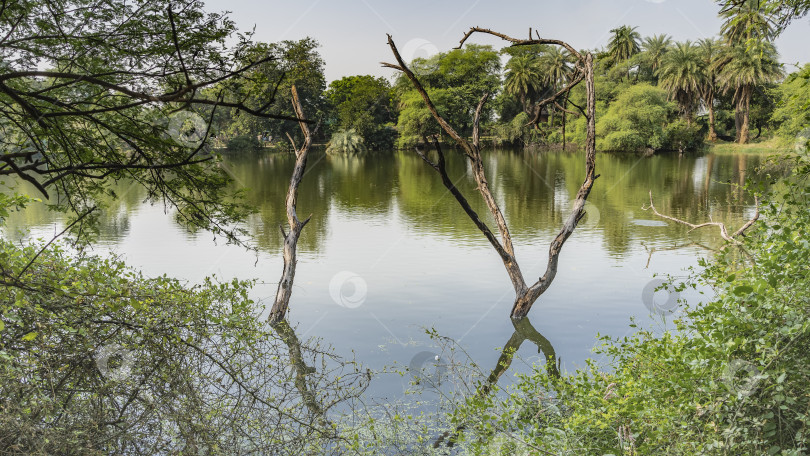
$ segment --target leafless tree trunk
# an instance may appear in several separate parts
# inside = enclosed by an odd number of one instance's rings
[[[283,225],[279,226],[284,239],[283,252],[284,266],[281,278],[279,282],[275,301],[269,316],[269,320],[273,325],[283,320],[287,312],[295,275],[297,242],[303,228],[309,221],[311,216],[302,222],[298,218],[296,210],[298,188],[306,168],[308,154],[312,141],[312,136],[305,118],[295,85],[292,89],[292,103],[302,131],[304,135],[304,142],[299,150],[290,137],[296,156],[296,161],[286,198],[286,205],[289,233],[285,232]]]
[[[503,214],[489,188],[480,151],[479,132],[480,114],[490,94],[483,94],[475,111],[472,142],[461,136],[438,111],[420,81],[403,60],[392,38],[388,34],[388,43],[398,64],[382,63],[387,67],[402,71],[409,79],[425,101],[432,115],[441,127],[462,149],[471,166],[473,175],[478,189],[497,225],[500,240],[480,218],[446,174],[444,156],[438,141],[433,140],[439,157],[434,163],[425,152],[417,150],[421,158],[439,173],[444,184],[501,257],[516,293],[516,298],[510,314],[513,319],[521,319],[527,315],[533,304],[550,285],[556,275],[560,251],[567,238],[572,234],[580,219],[585,215],[584,210],[585,201],[597,176],[595,172],[595,105],[593,57],[590,53],[582,54],[565,42],[540,38],[521,40],[486,29],[475,27],[469,30],[460,41],[459,49],[474,32],[490,34],[511,42],[513,46],[540,44],[558,45],[567,49],[577,60],[574,76],[563,88],[538,103],[535,117],[531,123],[537,124],[543,106],[552,103],[569,92],[579,82],[586,79],[587,105],[586,176],[577,194],[573,210],[550,246],[546,273],[530,286],[526,282],[515,257],[511,236]]]

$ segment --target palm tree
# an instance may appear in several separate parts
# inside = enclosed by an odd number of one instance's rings
[[[665,34],[651,36],[650,37],[646,37],[641,45],[643,51],[642,53],[645,61],[650,68],[652,75],[660,68],[662,60],[667,51],[670,49],[672,41],[670,37]]]
[[[768,17],[762,7],[760,0],[745,0],[731,3],[720,11],[720,17],[725,20],[721,27],[721,33],[726,39],[727,44],[733,45],[737,45],[758,40],[763,41],[771,40],[775,36],[774,29]]]
[[[717,141],[717,135],[715,125],[714,101],[716,92],[716,86],[717,72],[715,64],[719,56],[721,47],[719,42],[712,38],[707,38],[699,41],[698,45],[703,63],[704,72],[703,83],[701,90],[701,95],[704,105],[708,112],[708,125],[709,129],[708,136],[708,141]]]
[[[628,59],[634,55],[640,52],[640,48],[639,43],[641,38],[639,33],[635,30],[638,27],[623,26],[611,30],[612,37],[608,45],[608,55],[612,63],[615,64]]]
[[[504,86],[505,91],[509,94],[517,96],[521,103],[525,112],[529,113],[529,95],[538,91],[541,85],[543,77],[538,58],[530,54],[520,54],[511,57],[506,66],[506,74]]]
[[[355,129],[349,129],[347,130],[341,130],[333,134],[327,146],[326,153],[332,155],[357,156],[361,157],[365,155],[367,151],[363,138],[357,133]]]
[[[736,136],[739,143],[744,145],[748,140],[750,102],[756,86],[776,81],[783,76],[783,71],[778,61],[778,54],[773,44],[769,41],[757,40],[757,41],[725,47],[713,66],[717,74],[718,87],[725,93],[733,90],[733,100],[735,104],[737,132]]]
[[[682,115],[687,122],[691,124],[693,112],[699,101],[704,77],[704,64],[699,49],[687,40],[685,43],[676,43],[675,47],[664,55],[660,68],[657,73],[660,81],[660,86],[669,92],[670,99],[674,99],[678,104]]]
[[[543,83],[550,88],[554,94],[565,82],[569,77],[572,71],[570,64],[570,57],[568,52],[562,48],[554,46],[547,50],[540,59],[540,64],[543,76]],[[553,126],[554,112],[554,106],[551,106],[549,122]]]

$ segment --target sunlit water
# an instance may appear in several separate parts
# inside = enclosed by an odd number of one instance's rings
[[[429,327],[459,343],[482,369],[494,369],[499,351],[515,330],[508,316],[515,295],[499,257],[445,189],[436,173],[410,151],[380,153],[363,159],[336,159],[315,151],[302,185],[298,211],[302,219],[312,213],[299,244],[299,259],[289,318],[301,339],[317,336],[343,356],[354,357],[372,370],[395,365],[405,368],[421,352],[441,353],[424,331]],[[723,220],[734,230],[753,214],[753,200],[734,185],[754,176],[759,157],[742,155],[668,156],[643,157],[600,154],[597,158],[598,179],[589,198],[588,215],[564,247],[556,280],[530,312],[531,323],[551,344],[564,372],[581,367],[589,356],[604,364],[608,361],[591,353],[599,334],[617,337],[629,334],[631,317],[642,326],[661,331],[682,311],[678,307],[663,316],[651,312],[641,296],[657,274],[685,276],[684,270],[722,243],[714,227],[688,233],[688,228],[664,222],[642,209],[651,190],[658,210],[690,221]],[[149,275],[167,274],[193,283],[212,273],[221,278],[258,278],[261,282],[251,295],[269,307],[282,269],[280,223],[284,223],[284,197],[295,157],[288,154],[243,154],[229,156],[226,168],[237,184],[248,188],[249,199],[259,211],[247,224],[259,247],[258,255],[242,248],[214,243],[210,234],[186,232],[161,207],[144,204],[141,189],[125,185],[115,191],[122,197],[105,216],[98,252],[113,251]],[[549,241],[556,235],[585,174],[583,153],[489,151],[485,158],[490,184],[510,224],[519,263],[529,282],[544,274]],[[3,235],[9,238],[21,238],[20,230],[28,229],[32,237],[48,238],[64,227],[59,215],[37,205],[7,220]],[[494,229],[460,154],[449,159],[450,175]],[[408,376],[384,375],[374,379],[369,394],[382,401],[400,398],[412,379]],[[530,362],[543,358],[536,345],[526,341],[517,355]],[[526,366],[517,362],[501,381],[507,383]],[[659,291],[648,305],[667,306],[667,294]],[[696,304],[702,297],[695,292],[680,296]]]

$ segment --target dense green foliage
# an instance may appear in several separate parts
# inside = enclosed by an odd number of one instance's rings
[[[366,376],[314,344],[303,345],[287,331],[274,330],[260,317],[261,307],[247,297],[252,282],[219,283],[212,277],[193,287],[166,277],[149,278],[125,266],[120,260],[70,252],[54,246],[41,250],[42,245],[34,244],[21,248],[5,240],[0,241],[1,288],[0,298],[0,444],[5,454],[203,454],[240,454],[256,451],[277,454],[304,454],[324,447],[337,439],[321,405],[313,407],[308,391],[317,391],[322,404],[335,404],[361,393]],[[308,375],[305,383],[300,383],[295,371],[316,364],[323,375]]]
[[[304,38],[296,41],[288,40],[277,43],[253,43],[240,57],[246,61],[253,60],[260,56],[272,55],[277,57],[260,65],[251,71],[249,79],[230,88],[230,92],[245,99],[252,106],[263,106],[270,103],[266,108],[273,112],[294,116],[290,86],[295,85],[302,103],[306,108],[307,116],[312,119],[321,119],[326,115],[327,103],[324,94],[326,83],[324,73],[324,62],[317,50],[319,43],[311,38]],[[255,138],[259,134],[286,143],[288,134],[301,143],[301,130],[296,123],[259,118],[247,112],[234,109],[229,112],[223,112],[214,122],[215,133],[230,138],[236,136],[243,135]]]
[[[367,76],[350,76],[331,82],[325,95],[333,111],[334,119],[330,119],[334,128],[342,130],[352,129],[362,138],[367,146],[372,149],[390,149],[393,145],[396,133],[393,127],[396,117],[396,110],[391,85],[384,79]]]
[[[246,39],[237,39],[235,25],[223,15],[205,13],[197,0],[124,2],[120,1],[65,0],[54,4],[28,0],[20,0],[0,5],[0,106],[0,176],[14,175],[34,184],[41,195],[59,203],[57,208],[94,217],[98,212],[90,214],[97,201],[109,195],[110,184],[127,178],[149,189],[148,198],[176,208],[177,218],[189,227],[210,229],[234,241],[241,233],[230,228],[245,215],[246,208],[237,204],[225,173],[216,166],[217,157],[207,148],[208,124],[196,111],[210,106],[211,100],[197,94],[221,83],[225,92],[229,85],[243,82],[243,74],[231,72],[240,65],[237,55],[248,47]],[[242,98],[233,94],[228,101],[233,108],[241,108]],[[225,40],[236,41],[233,46],[225,46]],[[247,68],[258,61],[244,62]]]
[[[802,69],[788,76],[784,83],[774,90],[779,106],[773,111],[773,121],[779,126],[778,135],[788,141],[792,141],[805,130],[804,137],[810,137],[806,130],[810,124],[810,65],[805,65]]]
[[[500,62],[498,54],[489,46],[467,45],[462,49],[457,49],[444,53],[440,53],[423,62],[415,62],[420,66],[431,70],[422,72],[420,79],[427,90],[438,110],[460,134],[471,135],[474,110],[484,93],[495,94],[500,88]],[[403,146],[421,142],[423,135],[438,133],[440,129],[430,114],[424,102],[405,76],[400,75],[395,86],[400,99],[400,112],[397,126],[400,136],[397,144]],[[487,105],[482,113],[482,118],[490,118],[493,111],[491,105]]]
[[[663,148],[666,143],[664,128],[675,109],[673,104],[667,101],[667,96],[664,90],[645,84],[638,84],[621,93],[608,109],[604,116],[600,118],[597,124],[597,129],[600,133],[597,144],[598,149],[618,151],[628,150],[633,151],[649,148],[655,150]]]

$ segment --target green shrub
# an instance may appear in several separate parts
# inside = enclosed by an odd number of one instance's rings
[[[364,139],[353,129],[339,131],[334,133],[326,149],[326,153],[330,155],[356,156],[361,157],[367,153],[367,149],[364,143]]]
[[[695,123],[690,124],[680,118],[666,125],[664,133],[665,137],[665,147],[670,150],[686,151],[690,150],[694,150],[700,147],[703,142],[703,136],[701,126]]]
[[[615,101],[610,104],[605,115],[599,119],[596,125],[597,139],[597,149],[604,151],[638,151],[648,148],[659,150],[666,146],[666,134],[664,130],[667,123],[675,115],[675,107],[674,103],[667,101],[667,93],[662,89],[645,84],[640,84],[629,87],[619,94]]]
[[[253,136],[247,135],[240,135],[230,139],[227,143],[227,149],[234,151],[253,151],[260,150],[262,146],[260,142]]]

